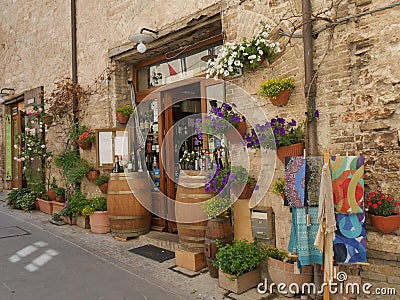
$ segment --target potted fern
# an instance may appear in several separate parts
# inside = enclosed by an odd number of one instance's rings
[[[227,244],[222,247],[219,247],[214,265],[219,268],[219,285],[220,287],[238,294],[240,294],[255,286],[260,283],[260,277],[259,264],[261,260],[260,252],[255,242],[251,243],[245,240],[238,241],[234,240],[233,245]]]
[[[287,105],[291,90],[295,87],[293,78],[286,77],[282,78],[272,79],[265,81],[261,84],[260,90],[260,94],[262,97],[269,98],[272,104],[276,106],[283,106]]]
[[[129,105],[125,105],[116,109],[116,115],[118,122],[122,124],[126,124],[128,122],[131,115],[134,111],[134,110],[132,106],[128,104]]]

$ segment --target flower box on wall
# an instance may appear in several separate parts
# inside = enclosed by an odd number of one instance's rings
[[[65,205],[66,204],[62,202],[52,201],[51,202],[53,206],[52,214],[60,212],[64,207]]]

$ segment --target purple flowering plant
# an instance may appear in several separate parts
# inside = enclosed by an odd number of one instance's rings
[[[237,106],[233,103],[229,104],[224,102],[221,106],[214,106],[206,117],[204,122],[200,119],[196,119],[195,124],[195,129],[198,134],[198,138],[200,141],[203,137],[203,133],[205,133],[213,135],[222,134],[230,128],[230,124],[234,126],[238,125],[241,121],[245,121],[246,118],[233,110]]]
[[[270,123],[275,137],[275,143],[277,148],[282,146],[286,146],[302,142],[305,138],[305,122],[297,122],[293,119],[289,122],[285,119],[281,117],[276,116],[276,117],[271,119]]]

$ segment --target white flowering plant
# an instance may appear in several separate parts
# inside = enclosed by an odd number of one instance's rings
[[[268,39],[271,30],[271,26],[262,22],[262,29],[260,33],[249,40],[243,39],[241,43],[231,43],[227,42],[220,50],[217,57],[214,59],[208,61],[208,68],[206,72],[206,77],[208,78],[212,77],[216,79],[238,74],[241,68],[246,67],[255,68],[261,65],[264,59],[269,60],[276,54],[281,52],[281,50],[279,42],[273,42]]]
[[[43,105],[35,105],[32,112],[27,113],[28,119],[27,126],[24,133],[18,135],[18,144],[14,144],[15,152],[14,160],[18,163],[22,163],[24,172],[30,189],[38,193],[45,192],[45,179],[46,169],[50,169],[51,162],[53,156],[51,152],[47,152],[45,138],[44,136],[45,126],[42,121],[42,117],[45,115]]]

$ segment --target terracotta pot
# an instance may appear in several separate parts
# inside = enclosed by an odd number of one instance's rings
[[[231,127],[226,131],[225,135],[227,139],[230,143],[235,143],[233,144],[242,143],[243,141],[243,137],[247,130],[247,125],[246,121],[242,121],[233,128]]]
[[[247,122],[245,121],[241,121],[240,123],[235,126],[235,128],[239,133],[242,138],[244,135],[247,131]]]
[[[110,221],[108,217],[108,212],[106,211],[96,211],[96,212],[89,216],[90,220],[90,228],[91,232],[101,234],[110,232]]]
[[[56,191],[55,189],[51,189],[47,191],[47,194],[48,198],[52,201],[54,201],[56,197]]]
[[[400,213],[396,213],[390,216],[385,217],[383,216],[378,216],[370,214],[368,214],[369,217],[371,221],[371,224],[381,232],[387,234],[388,234],[394,231],[398,228],[400,227]]]
[[[291,91],[292,90],[288,89],[281,92],[277,95],[275,99],[274,100],[271,96],[270,99],[271,103],[275,106],[286,106],[288,102]]]
[[[108,186],[108,182],[106,182],[99,186],[100,191],[104,194],[107,194]]]
[[[84,142],[80,144],[80,148],[84,150],[90,150],[92,147],[92,142]]]
[[[94,182],[97,180],[100,174],[100,171],[98,170],[90,170],[86,175],[87,179],[91,182],[93,183]]]
[[[127,117],[121,113],[120,112],[116,112],[116,115],[117,119],[120,124],[124,124],[128,123],[129,119],[129,117]]]
[[[254,190],[249,183],[246,183],[246,185],[244,187],[242,185],[233,185],[232,188],[233,193],[240,199],[250,199]],[[243,190],[240,189],[243,187],[243,189]]]
[[[55,197],[55,201],[60,203],[64,203],[65,199],[65,196],[63,195],[61,196],[57,196]]]
[[[305,143],[303,142],[299,142],[301,143],[293,144],[288,146],[284,146],[277,148],[276,153],[278,157],[284,165],[285,163],[285,157],[288,156],[302,156],[305,147]]]
[[[52,214],[60,212],[64,207],[65,204],[61,202],[53,201],[51,201],[53,209],[52,210]]]

